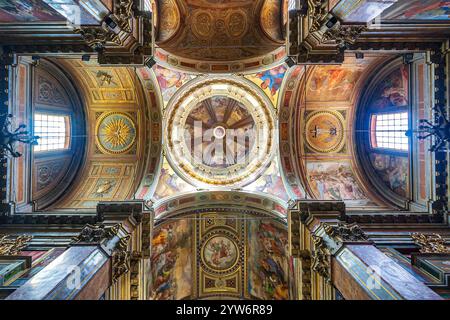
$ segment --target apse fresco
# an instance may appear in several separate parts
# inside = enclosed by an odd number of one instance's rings
[[[364,69],[364,66],[355,65],[350,67],[336,66],[323,66],[315,68],[308,85],[307,101],[345,101],[349,100],[358,80]]]
[[[383,13],[383,18],[389,19],[393,19],[424,20],[450,20],[450,1],[430,0],[410,0],[406,1],[400,1],[395,5],[390,8]]]
[[[404,157],[386,154],[380,154],[374,153],[369,156],[374,169],[381,178],[386,185],[397,194],[406,198],[408,190],[408,172],[409,162],[407,157]]]
[[[194,187],[186,182],[176,174],[165,158],[163,164],[161,171],[156,189],[153,197],[157,200],[165,198],[183,192],[194,191],[195,189]]]
[[[0,22],[25,22],[48,21],[63,21],[66,19],[42,1],[34,0],[0,0]]]
[[[157,65],[153,69],[155,73],[161,92],[165,106],[172,96],[180,87],[193,78],[193,76],[185,73],[176,71]]]
[[[249,222],[248,231],[249,246],[248,255],[248,286],[249,294],[257,298],[265,300],[285,300],[289,299],[289,268],[287,246],[288,248],[288,239],[287,230],[281,227],[277,224],[268,220],[255,219]]]
[[[244,190],[261,192],[273,196],[277,197],[283,200],[287,201],[289,197],[280,174],[279,166],[277,161],[272,161],[272,163],[268,169],[256,180],[254,182],[243,188]]]
[[[260,87],[266,94],[271,100],[274,106],[276,107],[278,103],[278,97],[284,77],[286,73],[287,69],[284,65],[280,65],[268,70],[260,72],[255,74],[247,75],[246,78],[250,80]]]
[[[407,67],[402,65],[401,67],[395,70],[385,77],[377,87],[374,94],[372,98],[371,107],[372,111],[382,112],[383,110],[392,108],[401,107],[406,107],[408,104],[408,88],[409,78],[408,74]]]
[[[189,220],[183,219],[162,226],[153,231],[151,263],[152,276],[151,285],[151,300],[177,300],[185,298],[192,294],[192,263],[191,259],[193,255],[191,240],[192,228]]]
[[[306,165],[309,184],[313,192],[319,200],[352,200],[365,199],[366,197],[360,188],[356,180],[350,163],[342,162],[308,162]]]

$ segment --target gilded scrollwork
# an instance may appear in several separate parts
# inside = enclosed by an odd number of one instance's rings
[[[11,238],[9,235],[0,235],[0,255],[16,255],[28,245],[32,238],[32,236],[26,235],[22,235],[14,237]]]
[[[98,27],[93,27],[91,28],[78,28],[74,29],[74,32],[80,34],[89,46],[93,48],[94,50],[98,51],[103,49],[107,42],[111,42],[117,45],[121,45],[123,44],[118,34],[114,33],[113,31]]]
[[[416,245],[420,247],[420,253],[449,254],[450,250],[445,244],[445,240],[438,234],[428,234],[428,235],[420,233],[413,233],[411,236]]]
[[[110,227],[106,227],[104,224],[94,225],[87,224],[82,230],[78,236],[73,239],[72,244],[79,243],[87,243],[96,244],[102,242],[102,241],[111,239],[118,234],[120,227],[119,223]]]
[[[133,7],[134,1],[132,0],[116,0],[115,3],[115,14],[119,23],[120,28],[127,32],[131,32],[132,30],[131,23],[130,23],[133,16]]]
[[[327,235],[336,240],[343,242],[352,242],[365,241],[369,241],[369,239],[362,229],[356,223],[350,224],[340,223],[336,226],[328,225],[330,224],[323,223],[324,230]]]
[[[329,29],[323,34],[322,40],[325,41],[334,40],[339,47],[344,47],[347,45],[355,43],[358,37],[363,31],[367,30],[367,26],[363,25],[350,26],[344,25],[340,25]]]
[[[330,253],[322,237],[317,236],[313,235],[312,237],[314,245],[314,249],[312,253],[311,260],[311,270],[318,273],[321,276],[327,281],[331,281],[331,272]]]
[[[128,249],[128,243],[131,237],[129,235],[121,237],[114,250],[112,256],[112,277],[113,281],[117,281],[120,277],[130,271],[130,267],[131,254]]]

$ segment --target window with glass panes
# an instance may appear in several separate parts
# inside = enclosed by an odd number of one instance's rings
[[[66,149],[67,147],[67,123],[68,119],[66,116],[36,113],[34,121],[34,134],[40,137],[38,140],[38,145],[34,146],[34,151],[48,151]]]
[[[409,147],[408,142],[408,138],[405,133],[408,129],[408,112],[399,112],[395,113],[376,114],[372,116],[372,147],[375,148],[389,149],[403,151],[407,151]]]

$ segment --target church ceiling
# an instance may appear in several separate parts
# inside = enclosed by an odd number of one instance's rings
[[[299,66],[289,69],[284,65],[244,76],[203,75],[178,71],[158,65],[136,69],[100,67],[94,62],[85,63],[70,59],[60,61],[80,82],[86,102],[89,127],[89,140],[86,164],[76,188],[60,207],[94,207],[97,201],[127,199],[133,194],[135,198],[160,202],[177,195],[192,192],[198,189],[227,190],[238,188],[258,194],[266,194],[285,201],[293,197],[306,199],[343,200],[351,207],[371,206],[375,207],[384,204],[369,187],[356,160],[352,133],[356,106],[366,79],[377,65],[385,61],[386,56],[368,53],[363,60],[347,55],[344,64],[337,66]],[[264,137],[264,143],[260,144],[244,140],[231,153],[226,138],[229,129],[242,133],[254,130]],[[160,139],[163,139],[164,153],[161,153]],[[201,140],[195,140],[196,133],[200,133]],[[249,161],[238,162],[240,156]]]
[[[186,73],[167,68],[156,64],[151,70],[155,75],[159,89],[159,96],[165,113],[169,112],[171,101],[176,101],[179,95],[178,91],[188,91],[192,84],[195,80],[199,81],[199,74],[191,73]],[[181,178],[180,166],[168,162],[166,153],[159,175],[158,182],[153,191],[142,197],[145,199],[153,199],[157,201],[183,192],[194,191],[199,182],[190,178],[186,179]],[[264,100],[276,114],[279,93],[282,87],[282,82],[287,69],[286,65],[280,65],[268,70],[246,75],[245,78],[241,78],[254,92],[263,97],[268,96]],[[258,175],[251,177],[250,183],[245,186],[243,190],[266,193],[269,192],[281,199],[287,199],[288,197],[279,170],[278,158],[274,157]],[[220,95],[207,99],[212,101],[211,105],[216,119],[222,121],[228,109],[230,112],[229,104],[225,102],[226,97]],[[230,126],[245,114],[239,111],[247,108],[237,101],[231,100],[233,106],[242,106],[227,115],[228,120]],[[195,118],[198,120],[203,121],[205,126],[210,126],[212,121],[210,113],[206,110],[196,110],[194,118],[190,117],[190,122]],[[150,69],[141,69],[148,73]],[[206,108],[200,104],[198,108]],[[234,77],[234,79],[239,79],[239,77]],[[208,188],[215,186],[211,185]]]
[[[244,0],[234,1],[184,0],[165,0],[158,2],[157,50],[156,57],[162,63],[187,70],[215,72],[240,71],[271,65],[284,56],[284,50],[283,21],[282,17],[287,13],[282,11],[282,0]]]
[[[275,141],[275,122],[270,101],[262,95],[258,94],[258,89],[253,87],[251,83],[237,77],[200,77],[179,90],[170,102],[166,115],[166,120],[164,134],[166,151],[166,155],[173,167],[178,169],[182,177],[198,186],[241,186],[253,181],[270,162],[274,155]],[[229,136],[235,134],[235,138]]]

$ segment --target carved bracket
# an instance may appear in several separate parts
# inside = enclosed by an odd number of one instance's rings
[[[128,235],[120,239],[115,248],[112,255],[112,279],[114,283],[123,275],[130,271],[130,263],[131,255],[128,249],[128,243],[131,237]]]
[[[344,56],[344,50],[350,45],[355,43],[358,37],[362,32],[367,30],[367,25],[345,25],[328,10],[329,6],[328,0],[305,0],[306,15],[305,10],[294,12],[290,11],[288,29],[289,33],[288,38],[288,55],[299,63],[339,63],[343,62]]]
[[[105,227],[105,224],[93,225],[87,224],[82,230],[79,235],[74,238],[71,245],[78,244],[100,244],[103,242],[111,239],[119,234],[120,224],[117,224],[111,227]]]
[[[147,57],[153,55],[153,29],[152,16],[150,12],[141,12],[138,7],[141,4],[132,0],[114,0],[112,13],[104,17],[101,26],[83,26],[73,30],[82,36],[86,43],[98,53],[98,60],[99,64],[123,64],[144,65]]]

